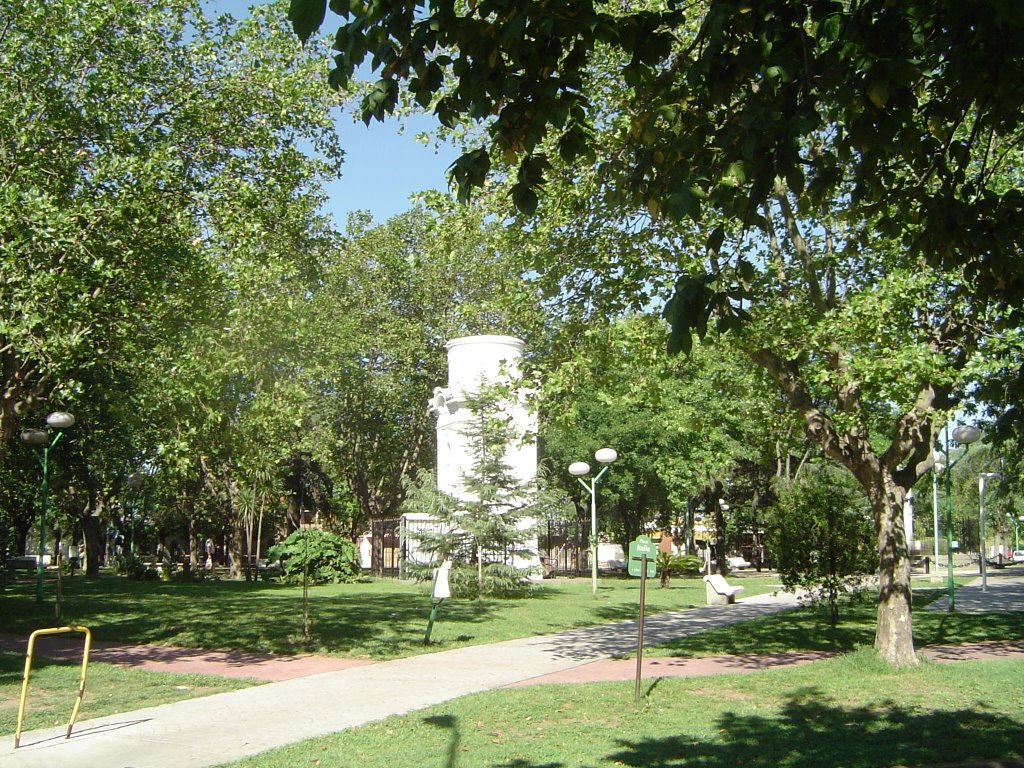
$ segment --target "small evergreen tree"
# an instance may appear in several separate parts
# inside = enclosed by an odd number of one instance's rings
[[[550,494],[541,492],[536,481],[526,483],[516,475],[507,458],[509,446],[525,438],[517,433],[510,406],[515,393],[510,385],[482,385],[477,393],[467,398],[466,406],[472,415],[462,431],[473,460],[463,476],[459,493],[451,494],[438,489],[433,473],[422,471],[408,487],[403,511],[427,514],[437,522],[436,529],[415,533],[419,549],[431,557],[430,569],[449,558],[453,564],[449,581],[455,594],[483,596],[525,591],[530,570],[513,566],[513,557],[535,554],[524,546],[533,534],[532,529],[523,525],[524,518],[541,516],[552,502]]]
[[[839,617],[838,603],[842,596],[856,590],[865,576],[877,567],[870,506],[860,489],[852,483],[847,474],[833,468],[821,468],[807,473],[781,490],[774,511],[774,522],[766,542],[786,589],[805,588],[815,601],[823,601],[828,605],[830,622],[834,627]]]

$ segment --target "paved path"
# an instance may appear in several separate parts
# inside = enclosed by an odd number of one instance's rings
[[[1016,565],[1002,569],[993,569],[988,572],[987,586],[983,586],[981,578],[976,579],[967,585],[957,587],[954,596],[954,606],[956,611],[962,613],[974,613],[990,611],[993,604],[998,604],[1001,611],[1024,612],[1024,566]],[[926,610],[948,611],[948,595],[929,603]]]
[[[214,651],[154,645],[126,645],[110,642],[92,641],[89,660],[150,671],[207,674],[233,678],[249,678],[271,682],[283,681],[331,671],[336,671],[372,664],[373,661],[307,654],[289,656],[241,651]],[[34,647],[35,656],[80,663],[82,656],[82,635],[55,635],[38,637]],[[0,649],[25,654],[27,646],[27,637],[0,634]]]
[[[548,682],[573,673],[568,679],[606,679],[594,676],[603,664],[635,669],[635,662],[608,659],[635,650],[636,622],[623,622],[541,637],[533,637],[297,677],[242,690],[77,723],[71,738],[65,741],[63,727],[22,734],[22,747],[16,751],[0,746],[0,766],[8,768],[201,768],[240,759],[281,745],[331,733],[396,714],[412,711],[474,692],[532,682]],[[645,642],[653,645],[693,632],[759,617],[796,606],[796,598],[782,594],[755,596],[732,606],[711,606],[649,617],[645,627]],[[762,657],[717,657],[713,660],[650,659],[645,673],[649,676],[665,676],[716,664],[722,672],[815,660],[814,654],[780,655]],[[241,662],[229,656],[213,662],[236,668]],[[985,599],[992,600],[1009,592],[990,590]],[[1006,648],[992,650],[996,653],[1016,652]],[[633,675],[618,671],[619,678]]]

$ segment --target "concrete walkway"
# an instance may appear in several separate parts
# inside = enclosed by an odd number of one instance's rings
[[[70,739],[64,740],[64,727],[24,733],[19,750],[0,746],[0,764],[5,768],[202,768],[236,760],[287,744],[433,705],[471,693],[529,682],[547,682],[575,670],[575,679],[592,679],[593,662],[632,665],[636,662],[608,662],[609,658],[635,651],[636,622],[622,622],[574,631],[454,650],[300,677],[237,691],[77,723]],[[648,617],[645,628],[645,644],[656,645],[687,634],[771,614],[798,605],[793,595],[758,595],[731,606],[710,606]],[[721,657],[727,671],[814,660],[813,654],[769,657]],[[663,676],[684,662],[666,659],[651,660],[645,674]],[[996,601],[1011,591],[988,590],[989,610],[1001,610]]]
[[[1015,565],[1001,569],[989,569],[985,585],[980,577],[966,585],[957,587],[954,594],[954,606],[957,613],[975,613],[992,611],[994,604],[998,606],[997,610],[1005,612],[1024,612],[1024,565]],[[948,596],[944,596],[926,606],[926,610],[947,611],[949,606]]]

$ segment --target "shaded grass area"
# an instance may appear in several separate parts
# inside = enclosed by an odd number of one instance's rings
[[[609,766],[795,768],[880,768],[897,765],[927,765],[1002,757],[1019,752],[1024,741],[1024,700],[1018,693],[1024,683],[1024,665],[1013,661],[926,663],[915,669],[893,670],[864,651],[801,667],[710,678],[669,678],[646,682],[646,696],[640,704],[633,703],[632,682],[506,689],[466,697],[420,712],[391,718],[327,737],[289,746],[231,764],[232,768],[284,768],[313,764],[325,768],[384,768],[396,760],[423,768],[556,768]]]
[[[866,593],[860,598],[841,607],[839,625],[830,627],[825,608],[811,606],[685,637],[664,645],[645,649],[645,656],[666,656],[681,657],[706,654],[751,654],[790,651],[826,651],[847,652],[873,645],[877,618],[874,593]],[[923,610],[926,605],[945,594],[943,589],[919,589],[914,592],[913,630],[915,646],[1024,638],[1024,613],[998,613],[970,614]]]
[[[636,617],[639,589],[638,579],[603,577],[595,600],[589,579],[563,579],[544,581],[527,599],[447,600],[440,608],[429,648],[422,643],[430,607],[428,586],[385,580],[309,588],[312,641],[303,644],[301,587],[280,584],[213,581],[190,583],[138,582],[108,575],[101,579],[65,578],[63,622],[89,626],[97,640],[281,653],[308,651],[360,658],[386,659],[463,646],[501,641]],[[24,581],[9,587],[0,604],[0,628],[24,636],[37,628],[54,626],[51,591],[42,605],[35,602],[32,582]],[[704,605],[704,586],[699,579],[675,579],[670,589],[647,589],[647,614]],[[745,595],[772,590],[778,584],[768,577],[745,577]]]
[[[85,691],[78,721],[239,689],[258,684],[256,680],[232,679],[204,675],[176,674],[131,670],[104,663],[89,663]],[[68,724],[78,690],[81,667],[80,663],[60,663],[37,657],[33,659],[23,725],[24,731]],[[25,660],[21,654],[0,651],[0,734],[15,733]]]

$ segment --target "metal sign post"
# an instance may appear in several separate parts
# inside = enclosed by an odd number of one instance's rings
[[[641,566],[642,564],[640,587],[637,653],[635,684],[635,700],[639,701],[641,696],[640,691],[642,672],[644,627],[645,609],[645,588],[647,576],[647,557],[645,553],[641,557]]]
[[[656,577],[657,566],[655,556],[657,549],[649,537],[640,536],[629,545],[628,575],[641,577],[640,585],[637,648],[637,657],[634,694],[636,702],[640,700],[640,691],[642,672],[646,581],[648,577]]]

